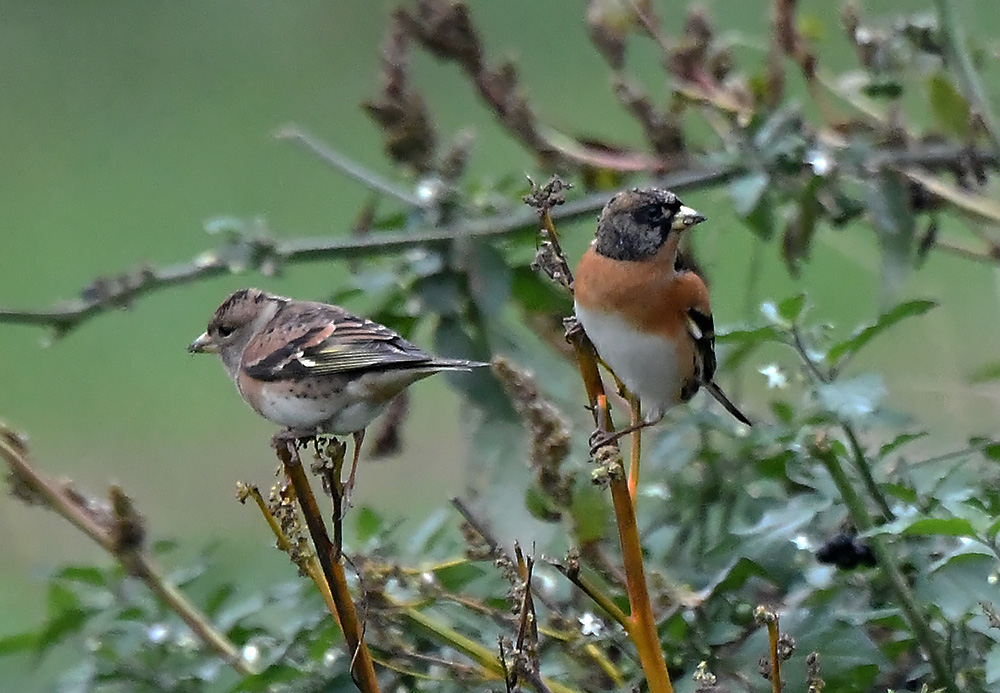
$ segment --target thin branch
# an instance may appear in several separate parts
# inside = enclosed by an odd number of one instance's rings
[[[238,648],[221,632],[214,627],[207,616],[164,576],[146,551],[142,526],[136,523],[138,516],[129,499],[115,486],[112,490],[112,508],[102,507],[66,485],[54,482],[33,468],[27,458],[27,451],[16,432],[0,425],[0,454],[10,467],[14,492],[26,501],[39,503],[54,511],[79,529],[119,562],[128,574],[140,580],[171,610],[178,615],[197,637],[242,676],[252,675],[253,671],[242,657]],[[125,523],[131,526],[123,530]]]
[[[845,420],[841,420],[840,425],[848,439],[854,459],[855,466],[861,477],[866,490],[878,507],[885,522],[890,522],[896,518],[884,495],[873,477],[871,467],[852,425]]]
[[[627,615],[606,595],[581,574],[578,565],[566,565],[553,561],[548,562],[586,595],[592,599],[599,607],[628,633],[632,630],[632,624]]]
[[[162,289],[249,269],[319,261],[342,260],[398,253],[417,247],[447,246],[461,238],[498,238],[537,229],[538,216],[530,210],[516,210],[439,227],[427,227],[406,233],[379,233],[361,237],[349,236],[279,240],[255,238],[240,238],[237,248],[221,248],[203,253],[189,262],[160,268],[147,267],[113,281],[104,281],[97,295],[60,302],[48,308],[38,309],[0,308],[0,323],[26,324],[53,327],[58,338],[87,320],[109,310],[128,307],[138,298]],[[738,174],[740,169],[732,167],[710,167],[679,172],[658,180],[655,184],[677,190],[721,184]],[[603,207],[609,193],[596,193],[565,204],[552,212],[553,219],[568,220],[592,215]]]
[[[276,130],[274,137],[279,140],[291,142],[298,145],[331,167],[358,181],[367,187],[393,198],[413,208],[419,208],[424,205],[420,199],[367,169],[294,124],[288,124]]]

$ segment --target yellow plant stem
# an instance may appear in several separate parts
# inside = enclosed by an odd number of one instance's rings
[[[781,693],[782,690],[780,660],[778,654],[779,630],[777,615],[772,619],[768,620],[766,624],[768,632],[771,664],[771,680],[773,693]]]
[[[634,644],[651,693],[672,693],[673,689],[660,645],[646,579],[633,499],[620,456],[618,456],[619,474],[610,474],[610,486],[622,552],[630,610],[626,630]],[[597,425],[605,431],[612,430],[611,418],[597,364],[596,352],[583,330],[569,329],[568,335],[576,353],[581,374]],[[637,477],[639,467],[636,463],[635,472]]]
[[[639,537],[633,500],[623,474],[616,478],[612,478],[610,485],[622,551],[630,609],[628,634],[635,645],[651,693],[672,693],[673,690],[660,644],[644,571],[641,543]]]
[[[343,629],[329,585],[323,575],[322,570],[315,555],[310,555],[296,564],[313,581],[320,593],[327,607],[336,620],[339,628]],[[292,547],[291,541],[284,533],[256,486],[246,485],[247,495],[253,499],[267,522],[269,527],[276,538],[277,548],[287,554]]]
[[[379,689],[372,659],[363,637],[363,630],[359,621],[347,583],[345,573],[336,548],[330,540],[319,507],[293,443],[281,443],[276,446],[277,453],[293,486],[313,542],[324,577],[330,588],[335,606],[335,615],[340,622],[351,661],[351,667],[356,685],[364,693],[378,693]]]
[[[483,646],[413,607],[402,607],[403,613],[413,623],[467,656],[480,665],[485,672],[497,679],[504,679],[504,670],[495,652]],[[578,693],[578,691],[547,678],[541,679],[552,693]]]
[[[641,454],[641,437],[642,429],[638,427],[641,421],[641,405],[637,397],[629,394],[628,399],[630,407],[630,424],[634,429],[630,437],[630,460],[628,478],[628,488],[634,507],[637,503],[637,492]]]

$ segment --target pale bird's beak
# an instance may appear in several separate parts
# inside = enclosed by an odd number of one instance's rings
[[[208,333],[204,332],[195,340],[189,345],[188,349],[189,353],[218,353],[219,349],[217,344],[214,343]]]
[[[673,218],[672,230],[680,231],[691,227],[706,220],[706,217],[693,209],[683,204]]]

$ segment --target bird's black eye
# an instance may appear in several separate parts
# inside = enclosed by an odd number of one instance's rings
[[[227,325],[218,325],[217,329],[219,336],[223,338],[226,338],[233,334],[235,328],[231,326]]]
[[[662,223],[663,219],[663,206],[659,204],[649,204],[638,208],[633,215],[636,222],[643,225],[658,225]]]

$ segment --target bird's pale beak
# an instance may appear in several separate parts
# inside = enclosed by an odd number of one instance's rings
[[[680,231],[691,227],[706,220],[706,217],[695,210],[689,207],[682,205],[674,217],[672,228],[676,231]]]
[[[195,340],[189,345],[188,349],[189,353],[218,353],[219,349],[217,344],[213,342],[211,338],[207,332],[204,332]]]

